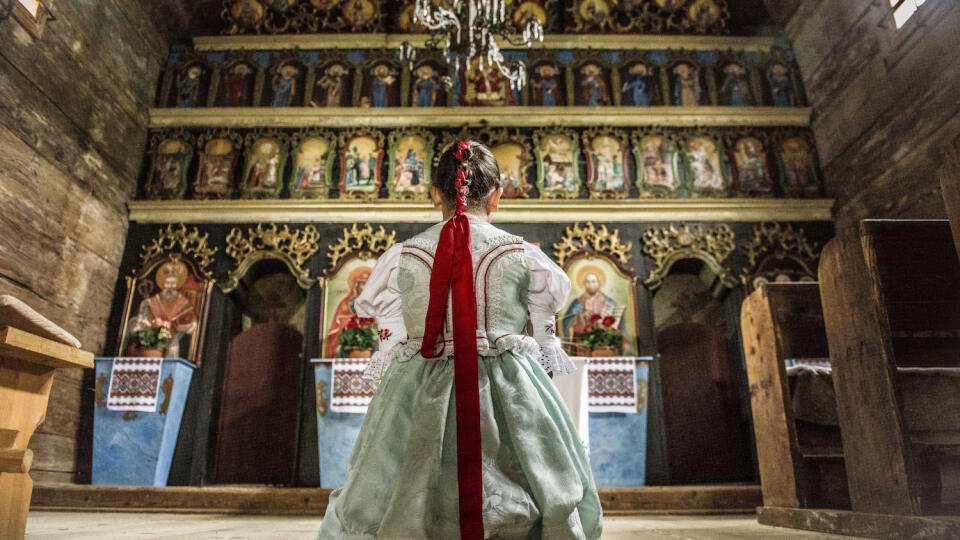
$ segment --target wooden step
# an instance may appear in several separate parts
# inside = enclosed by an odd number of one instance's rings
[[[34,488],[31,510],[97,510],[104,511],[210,513],[279,515],[323,515],[331,490],[324,488],[291,488],[260,486],[152,487],[96,486],[71,484],[37,483]],[[762,503],[760,486],[751,484],[724,484],[703,486],[665,486],[626,488],[600,488],[599,493],[604,512],[609,515],[622,515],[652,513],[716,514],[727,513],[751,513]]]

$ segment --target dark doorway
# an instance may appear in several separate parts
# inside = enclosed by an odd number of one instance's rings
[[[746,481],[752,480],[752,456],[750,439],[742,420],[733,370],[738,359],[736,342],[722,297],[725,289],[717,287],[715,276],[699,261],[690,260],[676,263],[654,297],[654,309],[667,445],[669,475],[671,484],[695,484]]]
[[[239,328],[235,328],[228,350],[224,374],[211,480],[215,483],[246,483],[280,485],[294,484],[297,456],[301,385],[305,294],[297,285],[295,279],[282,267],[268,261],[255,266],[230,298],[241,312]]]

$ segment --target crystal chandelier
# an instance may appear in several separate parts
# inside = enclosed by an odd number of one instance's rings
[[[494,67],[509,81],[511,86],[519,91],[526,82],[525,64],[521,61],[506,61],[497,42],[498,37],[513,46],[531,47],[534,40],[543,41],[543,29],[539,20],[533,16],[522,22],[522,31],[506,18],[506,0],[437,0],[416,0],[412,21],[427,28],[431,33],[425,45],[432,50],[442,50],[445,61],[452,69],[452,76],[443,77],[444,84],[449,86],[461,69],[469,69],[474,58],[478,59],[478,70],[484,71],[485,66]],[[405,41],[400,48],[400,59],[413,67],[416,51],[411,43]]]

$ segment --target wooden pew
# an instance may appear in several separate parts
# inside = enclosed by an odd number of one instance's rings
[[[36,428],[43,422],[56,368],[93,368],[93,354],[13,327],[0,327],[0,539],[23,539],[33,484],[29,475],[33,454],[27,447]]]
[[[749,382],[759,469],[765,507],[790,508],[850,508],[839,429],[820,421],[800,420],[795,412],[793,399],[802,398],[792,391],[785,363],[789,360],[828,358],[827,341],[820,301],[819,286],[815,283],[770,284],[762,286],[747,297],[741,309],[741,327]],[[827,400],[833,402],[833,390],[826,369],[815,372],[821,389],[826,388]],[[832,413],[835,420],[835,403],[830,403],[833,407]],[[814,374],[809,371],[799,376]]]
[[[819,277],[852,506],[855,513],[907,516],[955,513],[941,498],[941,484],[960,459],[960,303],[960,266],[947,220],[865,220],[858,234],[841,235],[830,242],[821,255]],[[960,522],[946,522],[948,537],[960,537]]]
[[[945,205],[947,215],[950,220],[953,233],[955,246],[960,256],[960,146],[954,150],[944,153],[944,165],[940,180],[941,190]]]

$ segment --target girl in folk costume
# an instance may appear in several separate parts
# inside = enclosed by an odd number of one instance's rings
[[[434,204],[443,210],[445,221],[383,253],[354,307],[360,317],[376,317],[382,338],[380,349],[371,360],[367,375],[381,380],[379,390],[371,403],[351,457],[345,487],[332,493],[319,539],[597,539],[601,532],[601,509],[586,452],[547,373],[566,374],[574,370],[555,333],[555,315],[566,300],[571,286],[565,274],[538,248],[489,224],[489,216],[497,209],[501,194],[499,169],[490,150],[477,142],[461,141],[443,153],[431,192]],[[528,318],[533,323],[534,337],[524,335]]]

